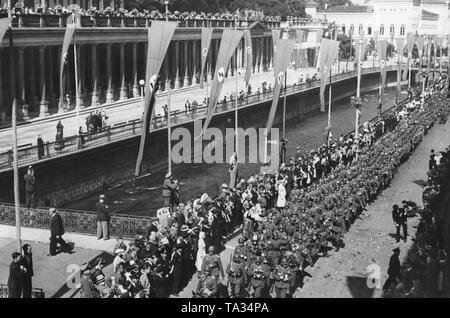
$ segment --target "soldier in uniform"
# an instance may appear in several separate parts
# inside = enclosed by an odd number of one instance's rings
[[[281,252],[280,247],[281,249],[282,242],[279,238],[277,233],[276,232],[273,236],[272,240],[268,242],[269,248],[267,255],[272,261],[272,266],[277,266],[279,262],[279,258],[281,257]]]
[[[217,297],[217,279],[212,268],[207,268],[201,273],[200,278],[197,288],[196,293],[202,298],[213,298]]]
[[[277,265],[274,270],[274,276],[275,282],[274,286],[276,294],[276,298],[286,298],[286,296],[289,292],[290,288],[290,283],[292,274],[289,268],[288,269],[288,264],[285,258],[284,257],[281,261],[280,265]]]
[[[212,275],[218,279],[220,274],[223,279],[224,277],[224,272],[221,260],[219,255],[215,254],[215,247],[211,245],[208,249],[208,254],[203,257],[203,261],[201,269],[204,271],[210,268],[212,271]]]
[[[245,269],[244,264],[242,263],[244,255],[240,256],[242,255],[235,254],[232,259],[232,260],[228,265],[226,270],[228,277],[231,289],[231,297],[238,298],[240,297],[242,285],[243,287],[247,281],[247,277]]]
[[[245,247],[245,239],[242,237],[238,239],[238,245],[235,249],[233,253],[233,258],[236,256],[244,255],[246,259],[245,261],[247,261],[249,259],[250,253],[249,249],[246,245]]]
[[[254,293],[253,298],[261,298],[262,293],[265,287],[267,279],[270,274],[270,269],[267,265],[262,263],[262,259],[259,255],[255,260],[255,262],[251,264],[249,268],[247,273],[248,277],[251,277],[250,282],[250,286],[254,289]]]
[[[407,240],[407,216],[405,211],[403,208],[399,208],[397,204],[396,203],[393,207],[392,216],[396,229],[396,239],[398,243],[400,240],[400,227],[404,228],[403,229],[404,238],[404,242],[408,241]]]

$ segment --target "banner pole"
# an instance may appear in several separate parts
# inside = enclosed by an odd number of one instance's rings
[[[21,226],[20,203],[19,191],[18,160],[17,133],[17,102],[15,93],[15,89],[12,98],[13,98],[12,111],[12,121],[13,143],[13,168],[14,190],[15,221],[16,231],[17,251],[20,252],[22,244],[21,239]],[[13,41],[12,30],[11,26],[9,26],[9,49],[10,59],[11,65],[15,65],[15,58]],[[15,80],[11,82],[14,88],[15,86]],[[12,72],[13,79],[15,79],[15,76]]]
[[[171,158],[171,111],[170,90],[171,92],[170,83],[170,78],[169,73],[168,60],[166,56],[165,66],[166,80],[167,99],[168,115],[167,121],[168,129],[168,141],[167,139],[168,147],[168,173],[172,172],[171,167],[172,169]],[[168,17],[169,9],[168,11],[168,6],[169,2],[165,0],[166,16],[166,22],[168,22],[169,21]]]
[[[362,49],[362,39],[360,39],[358,44],[359,46],[357,72],[357,92],[356,94],[357,96],[358,101],[360,97],[361,72],[361,68],[360,65]],[[356,141],[359,135],[359,118],[358,109],[356,109],[355,122],[355,139]]]

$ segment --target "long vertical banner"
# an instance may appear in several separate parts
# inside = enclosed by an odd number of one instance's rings
[[[161,67],[168,48],[178,23],[177,22],[153,21],[150,28],[148,30],[148,44],[146,66],[146,80],[144,106],[144,113],[140,146],[135,169],[135,176],[138,176],[140,173],[143,156],[146,137],[149,131],[150,124],[153,118],[154,111],[153,107],[155,98],[157,82]]]
[[[246,69],[245,76],[244,80],[245,80],[246,87],[249,85],[249,81],[252,73],[253,65],[253,54],[252,41],[251,34],[250,30],[246,30],[248,31],[245,31],[245,50],[246,57],[245,61]]]
[[[320,110],[325,112],[325,103],[324,96],[325,88],[328,77],[330,71],[334,61],[336,58],[339,46],[339,42],[334,40],[323,38],[320,46],[319,55],[319,61],[318,61],[320,69],[321,76],[320,77],[320,91],[319,95],[320,99]]]
[[[418,36],[416,40],[417,50],[418,48],[419,60],[419,68],[418,70],[419,80],[422,73],[422,60],[423,52],[424,40],[423,36]]]
[[[281,34],[281,30],[277,29],[272,29],[272,34],[273,48],[273,52],[274,70],[274,76],[276,76],[275,70],[276,66],[275,64],[277,60],[276,56],[278,48],[278,42],[280,38]]]
[[[415,41],[415,37],[413,33],[408,33],[407,36],[407,51],[408,49],[407,55],[408,53],[407,60],[407,71],[402,73],[404,74],[403,75],[402,80],[405,81],[408,79],[408,72],[411,72],[410,67],[411,60],[412,58],[412,54],[414,46]]]
[[[212,37],[213,29],[211,28],[202,28],[201,31],[201,63],[200,67],[201,71],[200,82],[200,88],[203,89],[204,75],[204,70],[207,59],[208,53],[209,53],[210,45]]]
[[[1,18],[0,21],[0,44],[5,34],[8,29],[8,28],[11,23],[12,18],[11,18],[5,17],[7,18]]]
[[[60,69],[60,109],[62,106],[62,104],[64,100],[64,84],[63,80],[64,68],[64,64],[66,63],[68,55],[68,50],[74,34],[76,26],[73,15],[71,15],[67,18],[66,23],[66,27],[61,54]]]
[[[380,60],[380,64],[381,84],[381,95],[385,94],[384,93],[386,78],[386,54],[387,44],[386,40],[379,40],[377,43],[377,53]]]
[[[266,138],[270,130],[271,130],[275,116],[276,111],[281,90],[281,87],[284,83],[284,79],[285,73],[289,65],[290,65],[292,53],[294,49],[295,44],[295,40],[282,39],[284,40],[278,40],[278,49],[276,57],[276,61],[274,69],[276,74],[275,80],[274,95],[266,127],[265,136]]]
[[[401,90],[401,82],[402,68],[402,64],[404,49],[404,39],[402,38],[398,38],[394,41],[396,41],[395,45],[397,50],[398,57],[398,61],[397,80],[397,89],[399,93]]]
[[[196,136],[196,138],[202,136],[208,127],[209,123],[216,108],[218,99],[224,82],[226,71],[232,56],[243,35],[244,31],[238,30],[224,29],[222,36],[220,46],[217,58],[216,66],[210,95],[210,99],[208,105],[207,113],[203,129],[200,136]]]

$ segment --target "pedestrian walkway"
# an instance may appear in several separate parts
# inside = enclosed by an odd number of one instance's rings
[[[97,250],[100,251],[104,251],[112,253],[113,249],[115,245],[115,239],[105,240],[99,240],[94,236],[84,234],[80,234],[76,233],[66,232],[63,236],[64,240],[74,243],[76,248],[77,247]],[[22,240],[27,241],[40,242],[45,243],[49,243],[50,230],[40,229],[25,227],[21,227],[21,234]],[[16,239],[16,227],[14,226],[4,225],[0,224],[0,238],[9,238]]]
[[[64,127],[64,137],[78,135],[78,127],[81,126],[86,133],[85,117],[92,111],[105,109],[106,113],[108,117],[107,124],[112,125],[132,120],[140,119],[143,112],[143,104],[140,98],[132,98],[125,101],[117,101],[111,104],[104,104],[97,107],[80,110],[80,115],[77,120],[76,112],[73,110],[68,113],[59,113],[43,118],[35,118],[26,123],[19,125],[17,129],[17,142],[19,146],[29,144],[36,145],[37,137],[39,133],[45,142],[53,142],[55,139],[57,122],[61,120]],[[171,111],[185,111],[185,104],[188,99],[191,102],[196,100],[200,105],[211,90],[210,85],[205,85],[204,89],[200,89],[198,85],[187,88],[183,88],[171,91],[170,97],[171,101]],[[266,81],[268,86],[274,87],[274,80],[273,69],[267,71],[253,74],[250,80],[253,94],[262,86],[262,82]],[[295,70],[291,68],[287,72],[287,86],[297,83],[302,74],[305,80],[308,74],[310,77],[316,73],[318,69],[312,68],[299,69]],[[12,133],[11,128],[0,129],[0,153],[12,149]],[[235,77],[225,80],[219,100],[222,100],[224,96],[235,92],[236,88]],[[167,92],[162,92],[157,95],[155,106],[155,115],[164,115],[162,108],[167,102]],[[333,74],[341,73],[346,70],[352,71],[354,64],[341,61],[339,67],[335,64],[333,68]],[[362,68],[369,68],[379,66],[371,61],[365,61]],[[239,91],[245,89],[244,86],[243,76],[241,74],[239,84]],[[390,61],[389,65],[396,64]]]

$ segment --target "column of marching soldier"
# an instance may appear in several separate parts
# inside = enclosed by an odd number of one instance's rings
[[[303,180],[294,180],[294,188],[291,192],[291,200],[285,208],[276,208],[260,212],[253,221],[254,228],[250,236],[245,233],[235,250],[226,269],[228,276],[228,283],[218,278],[225,278],[222,264],[212,245],[209,249],[209,254],[203,258],[202,271],[199,284],[194,297],[224,297],[230,289],[232,297],[267,297],[275,291],[276,297],[283,298],[289,295],[295,296],[296,289],[302,286],[306,267],[313,266],[318,257],[327,255],[329,241],[337,250],[344,245],[342,237],[361,212],[376,198],[379,192],[388,187],[399,165],[407,160],[409,156],[438,118],[443,115],[447,116],[450,110],[449,99],[440,91],[444,86],[439,86],[437,91],[428,90],[395,112],[395,118],[399,122],[391,127],[392,131],[379,137],[377,141],[370,140],[365,144],[361,141],[356,151],[355,159],[345,165],[338,165],[332,169],[332,173],[306,189],[300,189],[297,185]],[[288,167],[281,167],[279,175],[288,175],[293,171]]]

